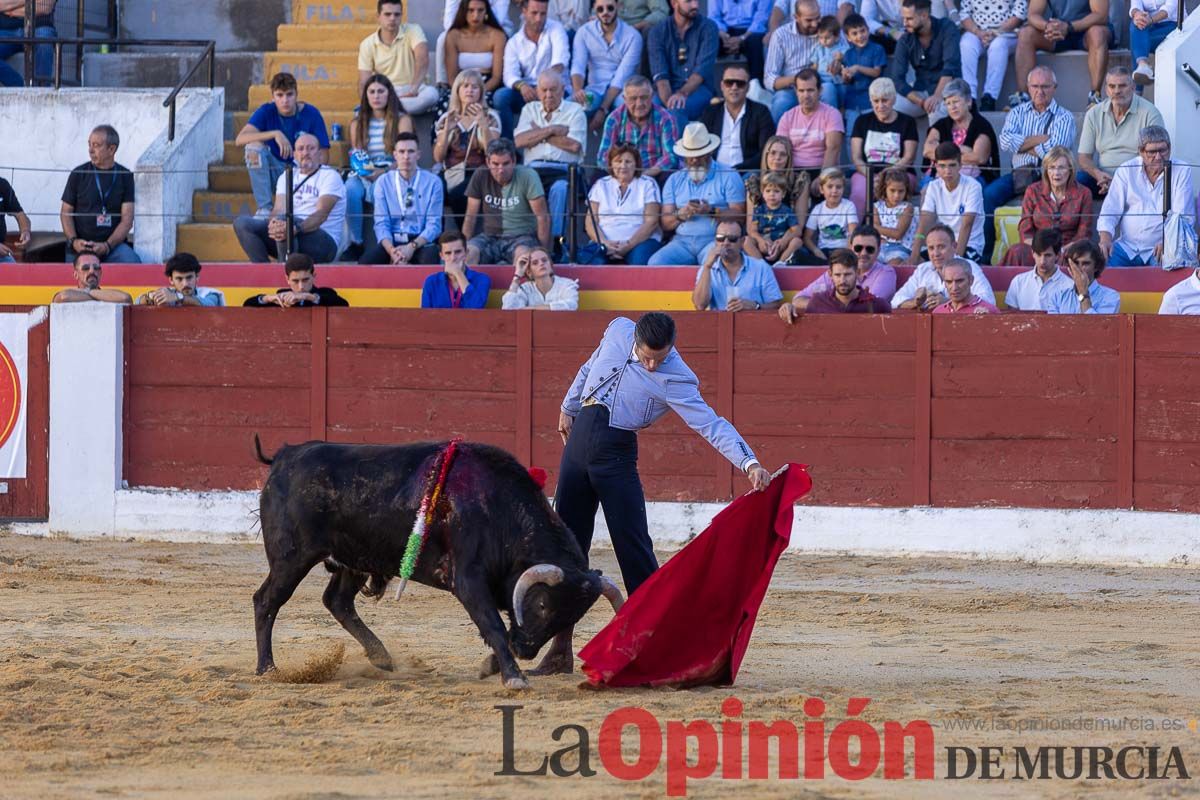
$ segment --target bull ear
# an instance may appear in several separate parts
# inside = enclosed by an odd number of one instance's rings
[[[514,619],[518,627],[523,627],[523,614],[522,610],[524,598],[529,589],[536,583],[545,583],[550,586],[558,585],[566,578],[562,569],[556,565],[550,564],[537,564],[525,570],[518,579],[513,591],[512,606]]]
[[[614,581],[610,578],[595,570],[594,575],[599,586],[600,594],[606,598],[612,606],[615,613],[619,611],[624,603],[624,598],[620,589]]]

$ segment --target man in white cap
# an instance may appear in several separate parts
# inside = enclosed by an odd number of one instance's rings
[[[674,144],[673,151],[684,161],[685,169],[672,175],[664,186],[661,219],[663,230],[674,233],[674,238],[650,258],[650,265],[698,265],[704,250],[713,244],[718,222],[724,219],[744,220],[746,212],[744,184],[737,174],[714,163],[713,155],[722,142],[720,136],[710,133],[702,122],[692,122],[687,125],[681,138]]]

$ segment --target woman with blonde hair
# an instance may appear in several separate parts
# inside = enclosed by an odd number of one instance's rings
[[[466,187],[473,171],[484,164],[487,145],[500,134],[500,120],[496,112],[486,107],[484,100],[484,84],[482,76],[477,70],[467,69],[459,72],[453,83],[448,111],[435,122],[433,153],[435,168],[441,168],[446,187],[445,204],[453,213],[461,218],[466,209]]]
[[[1076,182],[1076,167],[1071,149],[1063,146],[1056,146],[1048,151],[1042,161],[1042,178],[1028,187],[1023,197],[1021,218],[1019,223],[1020,243],[1008,249],[1000,264],[1004,266],[1033,266],[1032,239],[1037,230],[1056,227],[1061,233],[1063,250],[1075,241],[1090,239],[1092,224],[1092,197],[1090,191]]]
[[[576,310],[578,306],[578,281],[555,275],[552,260],[548,250],[540,245],[531,247],[519,245],[514,250],[515,273],[509,288],[502,297],[502,308],[506,310],[524,309],[543,310]]]
[[[761,184],[763,175],[774,172],[782,174],[786,183],[785,204],[791,206],[795,213],[798,225],[803,229],[807,219],[811,200],[810,191],[811,176],[808,172],[793,166],[791,141],[783,135],[772,135],[766,142],[763,148],[760,166],[761,173],[748,176],[745,181],[747,216],[745,223],[745,230],[749,230],[753,217],[753,210],[762,200]]]

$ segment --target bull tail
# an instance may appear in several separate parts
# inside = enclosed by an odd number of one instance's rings
[[[257,459],[262,463],[269,466],[273,464],[274,458],[267,458],[264,454],[261,447],[261,443],[258,435],[254,434],[254,441]]]

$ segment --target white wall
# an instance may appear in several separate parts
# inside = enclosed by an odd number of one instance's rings
[[[1184,74],[1181,66],[1188,62],[1200,76],[1200,14],[1192,14],[1185,19],[1183,30],[1172,33],[1155,52],[1155,83],[1154,90],[1155,104],[1163,116],[1166,127],[1171,134],[1173,158],[1192,164],[1200,164],[1200,137],[1190,134],[1190,129],[1200,114],[1200,85]]]
[[[0,149],[0,174],[9,179],[36,231],[61,231],[59,217],[62,193],[70,169],[88,161],[87,136],[96,125],[109,124],[116,128],[122,140],[115,159],[133,171],[148,157],[146,168],[175,162],[202,169],[196,162],[218,161],[221,154],[221,125],[209,122],[214,113],[219,121],[223,114],[223,90],[188,90],[185,105],[177,109],[177,136],[174,149],[164,147],[168,110],[161,105],[170,89],[0,89],[0,141],[8,145]],[[141,222],[135,222],[135,247],[146,261],[162,261],[164,241],[163,227],[181,221],[191,213],[190,190],[185,203],[177,186],[162,187],[163,178],[137,177],[137,218],[148,222],[144,235]],[[207,180],[203,172],[178,178],[192,186],[196,178]],[[193,137],[182,139],[190,124],[199,126]],[[163,211],[162,198],[174,204]],[[173,218],[168,222],[162,216],[166,213]]]

